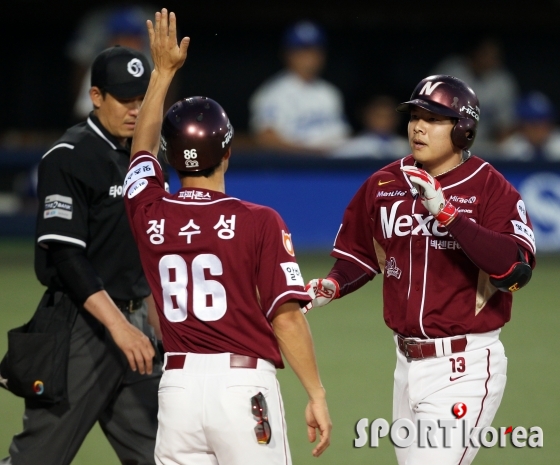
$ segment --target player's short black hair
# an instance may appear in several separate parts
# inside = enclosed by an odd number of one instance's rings
[[[195,172],[191,172],[183,171],[176,170],[177,174],[178,174],[179,178],[190,177],[205,177],[207,178],[214,174],[215,170],[221,165],[221,161],[219,164],[213,167],[203,170]]]

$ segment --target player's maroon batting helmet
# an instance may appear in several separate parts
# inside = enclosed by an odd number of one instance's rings
[[[224,109],[215,101],[206,97],[197,96],[184,99],[175,103],[167,112],[164,118],[161,134],[161,149],[166,160],[176,170],[184,172],[197,172],[218,166],[231,145],[234,130]]]
[[[423,79],[415,88],[409,101],[404,102],[397,106],[397,112],[410,112],[410,105],[418,106],[437,114],[458,119],[451,133],[451,138],[454,145],[462,149],[467,149],[471,147],[475,139],[477,126],[480,115],[479,101],[473,90],[464,82],[456,77],[445,75],[433,75]]]

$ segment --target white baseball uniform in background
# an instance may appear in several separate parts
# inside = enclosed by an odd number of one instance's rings
[[[252,132],[258,132],[268,128],[272,129],[286,140],[311,148],[331,148],[341,143],[349,136],[351,129],[345,119],[342,94],[336,87],[322,79],[316,79],[310,82],[305,81],[293,73],[284,71],[271,78],[260,87],[252,96],[250,102],[250,124]]]

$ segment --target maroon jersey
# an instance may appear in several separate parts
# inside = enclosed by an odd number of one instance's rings
[[[411,155],[383,168],[371,176],[361,187],[348,206],[331,255],[354,262],[372,276],[378,273],[384,273],[383,284],[384,318],[387,325],[396,332],[409,337],[433,338],[491,331],[501,327],[511,318],[512,294],[499,291],[489,282],[489,276],[472,263],[445,227],[441,226],[423,206],[407,176],[399,168],[415,163]],[[446,197],[469,219],[490,230],[512,236],[522,248],[534,255],[535,245],[531,223],[520,195],[508,181],[488,163],[473,156],[457,168],[438,177]]]
[[[158,310],[164,345],[167,352],[224,353],[229,352],[271,360],[278,367],[283,367],[281,354],[270,322],[279,306],[290,299],[297,299],[303,305],[310,301],[296,260],[290,234],[280,216],[272,209],[233,198],[219,192],[203,189],[182,188],[175,196],[165,192],[162,170],[156,159],[146,152],[140,152],[133,157],[123,189],[127,210],[142,262]]]

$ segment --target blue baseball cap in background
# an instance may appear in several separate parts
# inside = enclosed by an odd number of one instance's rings
[[[321,48],[326,46],[326,35],[323,29],[318,25],[310,21],[301,21],[292,25],[285,31],[282,42],[283,49],[293,49],[309,47],[317,47]]]
[[[516,102],[516,113],[518,120],[527,122],[550,121],[554,120],[555,116],[555,110],[553,104],[547,96],[540,92],[534,91],[525,95]]]
[[[140,36],[147,35],[146,24],[146,19],[141,9],[133,7],[122,7],[116,9],[108,18],[106,26],[110,35],[125,35]]]

